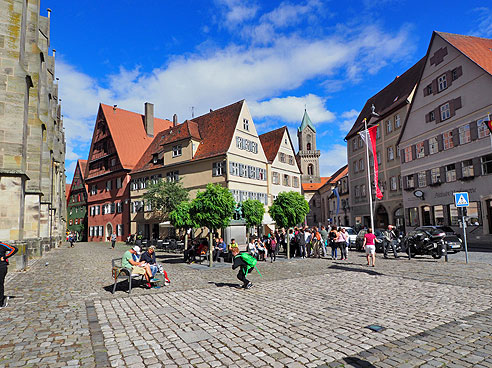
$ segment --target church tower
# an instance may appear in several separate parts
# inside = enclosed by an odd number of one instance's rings
[[[300,165],[302,173],[301,179],[302,183],[319,183],[321,182],[319,166],[320,151],[316,149],[316,130],[306,110],[305,110],[302,122],[297,132],[299,151],[296,156],[297,160]]]

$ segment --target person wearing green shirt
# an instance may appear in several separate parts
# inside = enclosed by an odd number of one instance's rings
[[[140,247],[136,246],[125,252],[122,258],[122,267],[130,268],[132,274],[144,275],[146,279],[148,288],[151,288],[150,280],[152,277],[152,273],[149,265],[145,262],[140,262],[134,259],[134,256],[137,256],[140,251]]]

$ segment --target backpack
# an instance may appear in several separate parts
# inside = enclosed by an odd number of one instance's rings
[[[245,275],[247,275],[250,269],[255,268],[260,275],[261,277],[261,273],[258,270],[256,266],[257,262],[257,259],[248,253],[240,253],[235,257],[241,257],[243,261],[247,264],[248,268],[247,266],[244,270]]]

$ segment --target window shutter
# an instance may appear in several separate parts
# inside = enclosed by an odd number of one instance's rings
[[[478,139],[478,130],[477,121],[472,121],[470,124],[470,132],[471,140],[474,141]]]
[[[440,179],[441,183],[445,183],[446,181],[446,171],[444,166],[440,167]]]
[[[463,107],[462,106],[461,96],[459,97],[455,98],[457,99],[451,100],[453,101],[454,109],[457,110]]]
[[[453,143],[454,147],[460,146],[459,145],[459,130],[460,129],[456,128],[452,130],[453,138]]]
[[[430,122],[430,113],[427,113],[425,116],[425,122],[428,123]]]
[[[417,157],[416,152],[416,145],[412,145],[411,148],[412,161],[413,159],[414,161]]]
[[[431,84],[432,86],[432,91],[433,95],[437,94],[438,85],[437,78],[433,80]]]
[[[457,180],[461,180],[463,176],[462,173],[462,162],[457,162],[456,164],[455,162],[455,166],[456,178]]]
[[[434,111],[434,114],[436,123],[440,123],[441,121],[441,119],[440,110],[438,106]]]
[[[404,176],[403,179],[403,189],[408,189],[408,187],[407,176]]]
[[[427,156],[429,155],[429,140],[425,140],[424,143],[424,155]]]
[[[456,78],[460,78],[458,77],[462,76],[463,72],[462,71],[462,66],[460,66],[455,69],[456,71]]]
[[[400,153],[400,159],[402,164],[405,163],[405,157],[404,150],[401,150]]]
[[[443,135],[441,134],[440,133],[437,137],[438,145],[438,151],[443,151],[444,149],[443,139]]]
[[[431,174],[431,170],[427,170],[426,173],[426,184],[429,186],[431,183],[432,176]]]
[[[452,82],[452,71],[448,71],[444,74],[446,75],[447,88],[449,88],[452,84],[453,80]]]
[[[418,174],[416,173],[414,174],[413,175],[414,184],[413,188],[417,188],[418,186]]]
[[[428,95],[428,86],[426,86],[425,88],[424,86],[423,93],[424,97]]]
[[[444,205],[443,208],[444,224],[446,225],[450,225],[450,220],[449,211],[449,207],[448,205]]]
[[[481,164],[481,160],[480,157],[476,157],[472,159],[474,171],[474,176],[476,177],[481,176],[482,172]]]

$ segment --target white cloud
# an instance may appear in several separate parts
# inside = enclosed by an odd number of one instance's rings
[[[346,145],[338,144],[334,144],[327,150],[322,150],[320,158],[320,170],[321,176],[330,176],[339,169],[347,163],[347,149]]]
[[[285,123],[301,123],[304,108],[306,108],[311,119],[314,124],[329,122],[335,119],[335,115],[324,107],[327,100],[312,94],[301,97],[290,96],[283,98],[274,98],[261,102],[253,102],[249,104],[252,115],[257,118],[273,117],[280,118]]]
[[[492,10],[486,7],[480,7],[472,10],[473,13],[477,14],[477,20],[476,24],[477,24],[476,28],[470,31],[470,34],[477,36],[485,37],[489,38],[492,37]]]
[[[253,3],[254,2],[243,0],[217,0],[216,2],[223,10],[226,26],[232,28],[240,25],[244,22],[253,18],[254,18],[258,10],[258,6]]]

